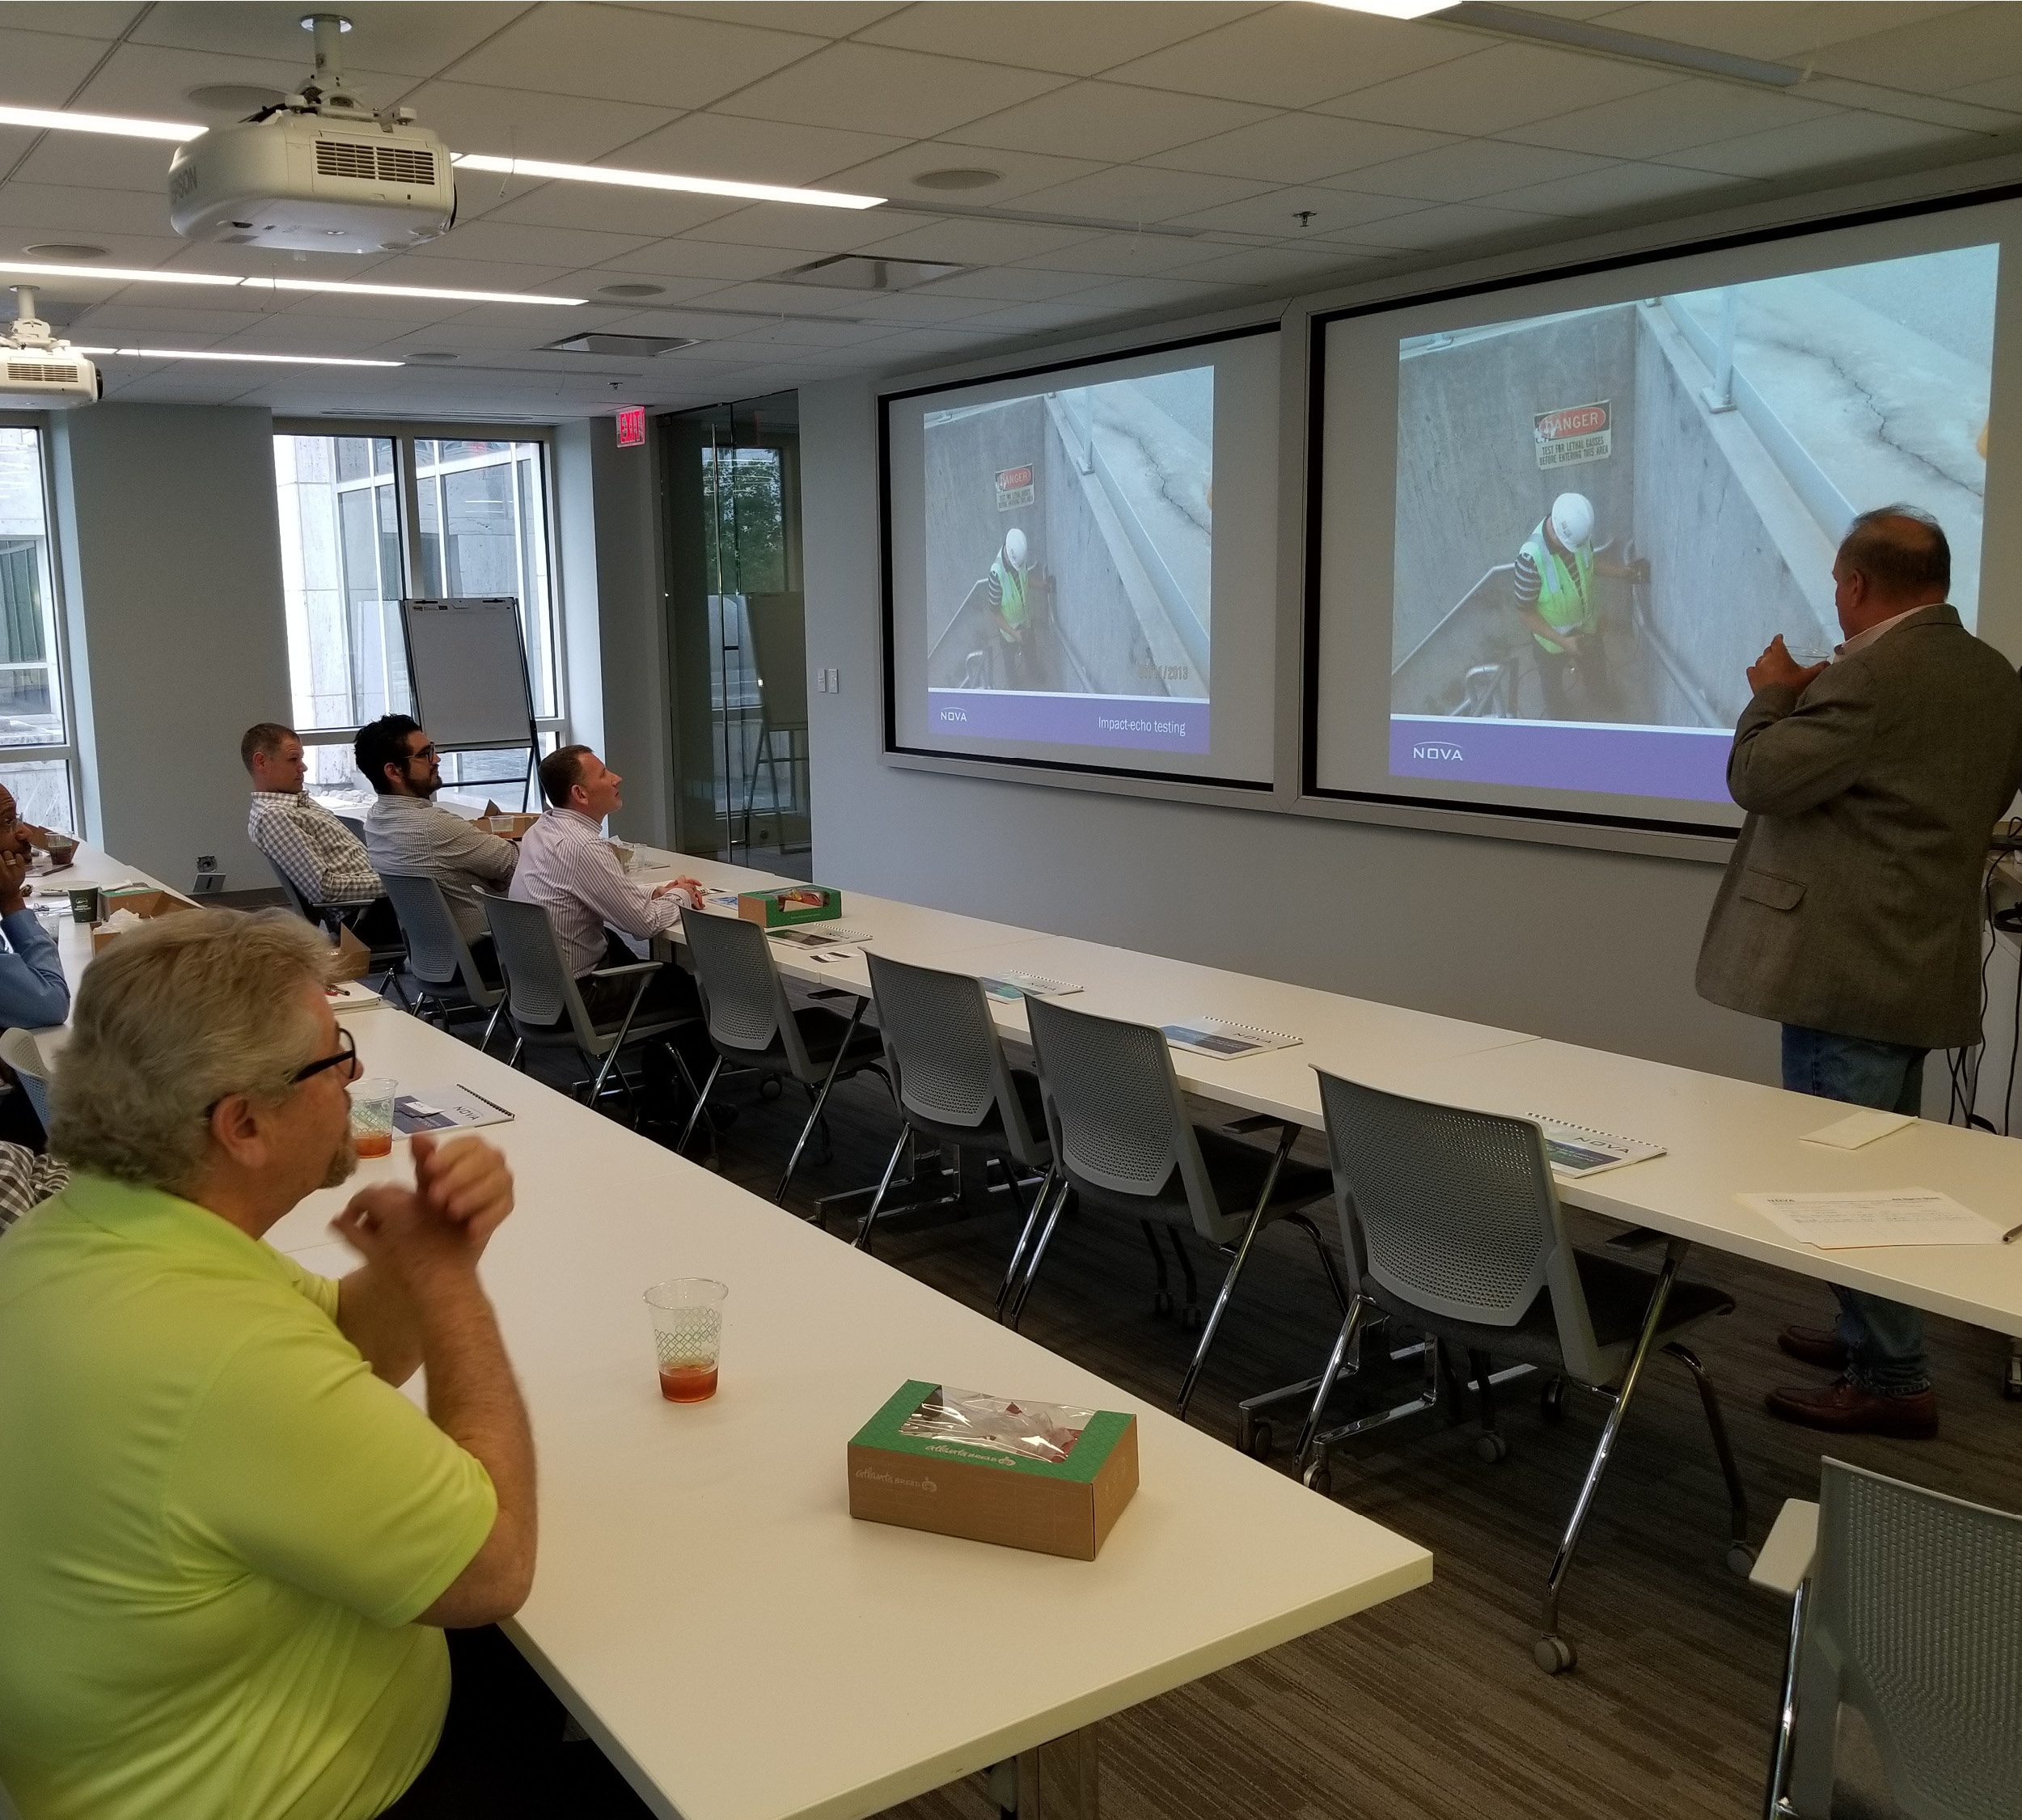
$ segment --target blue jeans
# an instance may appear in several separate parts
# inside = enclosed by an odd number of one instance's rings
[[[1782,1031],[1782,1073],[1784,1088],[1851,1104],[1916,1115],[1920,1111],[1926,1051],[1785,1024]],[[1877,1395],[1918,1394],[1931,1388],[1925,1367],[1924,1325],[1922,1312],[1898,1302],[1834,1285],[1841,1308],[1837,1332],[1849,1350],[1851,1377],[1859,1388]]]

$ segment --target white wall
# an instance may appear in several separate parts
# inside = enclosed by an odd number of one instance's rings
[[[54,418],[57,512],[80,746],[87,753],[86,827],[90,836],[123,859],[187,889],[199,854],[216,854],[231,890],[270,887],[273,874],[245,836],[248,783],[237,754],[239,736],[252,722],[291,716],[270,413],[260,408],[108,404]]]
[[[807,549],[807,662],[840,667],[840,694],[810,693],[816,878],[823,882],[1697,1067],[1770,1081],[1776,1077],[1774,1028],[1704,1004],[1691,987],[1698,939],[1720,873],[1703,863],[1006,782],[890,767],[881,762],[876,417],[872,385],[851,379],[801,392],[802,510]]]
[[[555,441],[561,566],[569,647],[572,722],[577,739],[594,746],[625,779],[624,806],[611,821],[612,832],[645,843],[667,844],[674,789],[666,646],[665,595],[661,578],[656,443],[624,450],[617,447],[611,418],[573,421],[557,427]]]

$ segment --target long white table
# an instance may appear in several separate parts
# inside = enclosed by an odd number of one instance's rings
[[[520,1207],[493,1241],[482,1269],[531,1413],[540,1469],[540,1558],[532,1597],[510,1627],[522,1649],[655,1812],[680,1820],[853,1820],[1007,1759],[1033,1757],[1136,1703],[1427,1582],[1432,1560],[1419,1546],[1300,1487],[1003,1327],[403,1012],[385,1005],[345,1014],[366,1068],[414,1088],[462,1083],[516,1115],[484,1132],[509,1155]],[[1142,1487],[1094,1563],[1078,1563],[851,1520],[844,1452],[849,1437],[909,1377],[1137,1415]],[[730,1285],[721,1390],[705,1405],[671,1406],[659,1396],[644,1289],[675,1275],[710,1275]],[[269,1242],[333,1274],[352,1262],[327,1226],[349,1188],[311,1196],[270,1231]],[[353,1185],[405,1174],[404,1145],[362,1167]],[[71,928],[61,944],[74,978],[89,959],[87,932]]]
[[[1823,1280],[1861,1288],[2011,1335],[2022,1335],[2022,1245],[1957,1247],[1906,1246],[1825,1251],[1796,1241],[1740,1201],[1741,1193],[1924,1187],[1944,1191],[2005,1230],[2022,1222],[2022,1145],[2010,1138],[1925,1120],[1856,1151],[1838,1151],[1800,1141],[1843,1115],[1828,1103],[1783,1090],[1085,941],[1020,929],[973,940],[975,921],[903,906],[907,920],[893,919],[890,900],[846,892],[844,923],[869,930],[879,950],[978,975],[1022,970],[1072,981],[1083,989],[1064,1002],[1075,1008],[1156,1024],[1211,1015],[1281,1029],[1301,1039],[1297,1046],[1227,1061],[1173,1050],[1181,1086],[1208,1100],[1319,1129],[1324,1124],[1315,1069],[1450,1105],[1576,1123],[1665,1145],[1666,1155],[1559,1187],[1567,1204]],[[721,889],[761,889],[788,882],[730,866],[649,852],[649,878],[682,869]],[[860,956],[841,964],[814,964],[802,951],[779,947],[781,971],[808,983],[868,993],[868,971]],[[1007,1039],[1027,1039],[1022,1007],[992,1001],[992,1016]]]

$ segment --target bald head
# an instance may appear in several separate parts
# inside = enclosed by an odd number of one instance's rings
[[[1914,607],[1945,600],[1951,585],[1951,561],[1948,541],[1935,518],[1914,507],[1897,504],[1857,515],[1839,548],[1834,570],[1842,622],[1849,636]],[[1859,624],[1849,620],[1850,604]]]

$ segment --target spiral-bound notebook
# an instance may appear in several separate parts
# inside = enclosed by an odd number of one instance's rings
[[[1297,1036],[1261,1027],[1216,1018],[1200,1018],[1161,1026],[1162,1032],[1174,1046],[1217,1059],[1227,1060],[1297,1045],[1301,1040]]]
[[[813,950],[866,943],[872,938],[868,931],[838,924],[819,924],[810,926],[790,928],[768,931],[772,940],[782,945]]]
[[[1542,1129],[1547,1158],[1555,1174],[1568,1179],[1578,1179],[1665,1154],[1665,1146],[1560,1121],[1542,1115],[1530,1114]]]
[[[980,984],[989,997],[1005,1001],[1016,1001],[1029,997],[1055,998],[1077,993],[1082,989],[1078,984],[1034,973],[1014,971],[996,976],[979,976]]]

